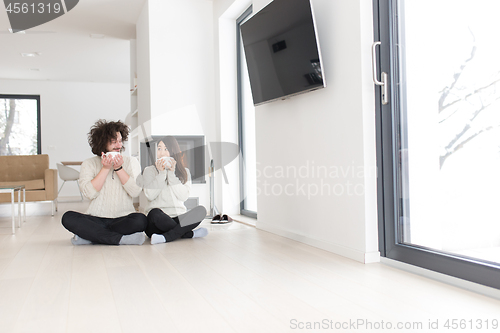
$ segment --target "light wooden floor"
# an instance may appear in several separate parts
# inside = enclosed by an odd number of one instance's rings
[[[375,331],[408,332],[425,332],[430,321],[438,320],[442,329],[446,319],[471,320],[487,320],[500,319],[500,301],[379,264],[364,265],[324,251],[235,222],[229,225],[213,226],[205,222],[210,234],[202,239],[179,240],[168,244],[135,246],[71,246],[69,233],[60,225],[60,217],[67,210],[85,211],[85,203],[60,203],[58,215],[50,217],[50,204],[28,204],[28,221],[12,236],[10,226],[10,205],[0,206],[0,332],[132,332],[289,332],[306,331],[371,332]],[[421,322],[423,329],[396,329],[396,324],[410,325]],[[393,324],[393,330],[375,328],[388,323]],[[459,332],[481,332],[489,330],[463,329]],[[335,324],[344,325],[344,329],[335,329]],[[374,329],[366,329],[369,321]]]

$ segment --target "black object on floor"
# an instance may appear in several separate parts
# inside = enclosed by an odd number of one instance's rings
[[[215,215],[212,219],[211,223],[213,224],[220,223],[221,219],[221,217],[218,213],[217,215]]]
[[[227,215],[225,214],[224,214],[221,219],[219,223],[222,224],[233,222],[233,219]]]

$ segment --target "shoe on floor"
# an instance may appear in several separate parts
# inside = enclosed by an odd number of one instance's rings
[[[226,223],[233,222],[233,219],[227,215],[225,214],[224,214],[221,219],[219,223],[222,224]]]
[[[213,224],[217,224],[220,223],[221,219],[221,218],[220,214],[216,214],[218,215],[215,215],[212,219],[211,223]]]

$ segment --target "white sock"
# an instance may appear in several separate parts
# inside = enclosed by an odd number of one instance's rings
[[[144,243],[145,239],[145,234],[142,232],[139,232],[128,235],[123,235],[119,243],[121,245],[141,245]]]
[[[193,230],[193,238],[205,237],[208,233],[207,229],[202,227],[195,230]]]
[[[161,243],[165,243],[166,241],[165,237],[163,235],[159,234],[153,234],[151,237],[151,243],[152,245]]]
[[[71,239],[71,243],[74,245],[85,245],[92,244],[92,242],[88,240],[82,238],[75,234]]]

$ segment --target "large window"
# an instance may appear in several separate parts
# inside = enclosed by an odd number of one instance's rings
[[[383,171],[379,179],[381,238],[384,242],[381,251],[387,257],[500,289],[500,230],[498,204],[500,196],[500,50],[497,36],[500,26],[497,15],[500,9],[500,2],[484,0],[428,0],[424,1],[402,0],[375,0],[376,40],[382,43],[379,52],[379,73],[386,72],[389,78],[388,104],[384,104],[378,96],[379,167]]]
[[[240,214],[256,218],[257,216],[257,190],[256,167],[256,148],[255,125],[255,109],[253,103],[252,95],[246,62],[240,30],[240,25],[248,19],[252,11],[252,6],[237,19],[237,36],[238,80],[238,111],[239,133],[239,144],[241,153],[240,170],[240,196],[241,200],[240,209]]]
[[[0,155],[30,155],[41,154],[40,113],[40,96],[24,95],[0,95]]]

